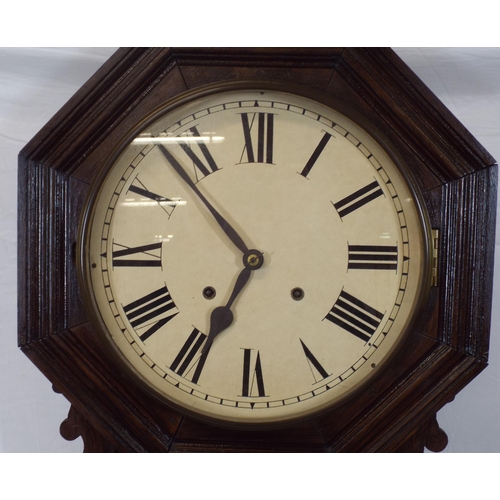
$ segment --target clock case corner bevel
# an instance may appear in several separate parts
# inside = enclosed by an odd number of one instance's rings
[[[19,154],[18,341],[20,348],[70,402],[73,409],[60,431],[67,439],[83,435],[86,451],[420,451],[425,447],[438,451],[446,445],[446,437],[435,421],[436,413],[487,366],[492,292],[497,183],[496,162],[391,49],[147,49],[135,48],[118,50],[33,139]],[[128,382],[107,356],[89,322],[77,281],[76,252],[77,230],[89,187],[116,143],[139,120],[175,95],[207,85],[240,80],[288,81],[339,99],[385,134],[388,148],[404,160],[420,193],[433,228],[439,229],[438,286],[433,288],[405,344],[372,387],[339,408],[317,418],[283,429],[248,431],[225,429],[183,418]]]

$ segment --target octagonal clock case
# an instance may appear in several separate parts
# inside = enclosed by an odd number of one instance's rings
[[[72,405],[60,432],[67,440],[83,436],[86,451],[413,451],[442,450],[448,439],[436,422],[436,412],[487,366],[497,181],[495,161],[392,51],[383,49],[120,49],[21,152],[19,176],[19,345]]]

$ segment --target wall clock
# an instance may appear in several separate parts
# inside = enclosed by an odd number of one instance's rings
[[[139,377],[160,395],[189,412],[233,423],[286,422],[328,407],[359,389],[394,348],[417,309],[428,276],[426,236],[417,200],[403,180],[399,170],[377,142],[356,125],[332,109],[298,95],[267,89],[265,82],[253,90],[244,82],[241,89],[206,88],[154,112],[132,141],[99,180],[85,216],[80,248],[83,285],[98,327]]]
[[[86,451],[260,451],[418,451],[444,448],[447,438],[437,425],[434,414],[486,365],[491,293],[496,164],[390,49],[286,50],[137,49],[119,51],[21,153],[21,227],[27,255],[20,260],[21,280],[41,285],[20,290],[20,345],[73,406],[60,431],[67,438],[83,435]],[[42,207],[37,200],[48,195],[50,202]]]

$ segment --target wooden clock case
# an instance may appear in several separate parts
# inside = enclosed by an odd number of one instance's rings
[[[402,452],[441,451],[448,439],[436,422],[436,413],[487,366],[492,292],[497,180],[496,162],[391,49],[141,49],[118,50],[19,154],[19,347],[71,403],[70,415],[61,425],[61,435],[68,440],[82,435],[86,452],[248,451],[301,452]],[[385,371],[368,389],[343,405],[312,420],[278,429],[244,431],[213,426],[184,417],[165,406],[131,382],[107,356],[84,308],[77,278],[76,244],[80,219],[88,191],[100,168],[127,130],[160,104],[182,92],[207,84],[237,80],[284,81],[318,90],[340,100],[384,133],[390,147],[408,166],[436,233],[435,284],[405,343]]]

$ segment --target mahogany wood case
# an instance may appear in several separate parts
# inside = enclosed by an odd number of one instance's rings
[[[70,416],[61,424],[61,436],[70,440],[82,435],[85,452],[183,452],[215,451],[236,452],[401,452],[442,451],[448,439],[437,423],[435,414],[487,366],[492,294],[497,178],[495,161],[391,49],[189,49],[133,48],[118,50],[26,146],[19,155],[19,314],[19,347],[71,404]],[[76,249],[80,222],[89,188],[122,136],[143,117],[172,97],[207,84],[237,80],[282,81],[315,89],[339,100],[383,133],[391,148],[406,163],[427,210],[432,228],[439,231],[436,265],[436,282],[404,345],[369,389],[334,410],[298,424],[270,430],[235,430],[202,423],[175,412],[134,384],[110,359],[88,319],[77,277]]]

